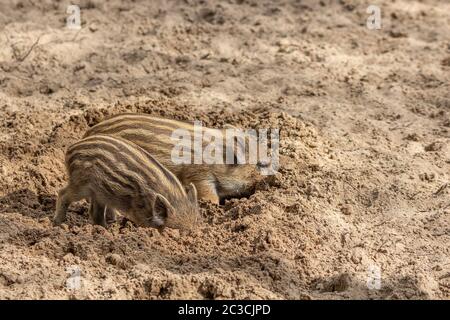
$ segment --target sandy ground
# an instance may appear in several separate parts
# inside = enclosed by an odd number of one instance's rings
[[[241,298],[272,299],[450,299],[450,2],[442,0],[372,1],[382,9],[382,30],[369,30],[366,26],[368,2],[359,0],[285,1],[231,0],[227,1],[102,1],[98,0],[72,1],[80,4],[82,27],[79,31],[65,28],[67,1],[0,0],[0,299],[154,299],[181,298],[208,299]],[[163,234],[119,221],[107,229],[89,224],[86,202],[72,206],[66,226],[54,228],[51,223],[57,192],[66,182],[63,160],[65,148],[82,136],[85,130],[106,116],[125,111],[145,112],[178,119],[200,119],[213,128],[228,122],[240,127],[281,127],[281,153],[284,161],[279,174],[266,180],[250,198],[233,199],[220,206],[202,202],[203,222],[197,232],[185,237],[173,229]]]

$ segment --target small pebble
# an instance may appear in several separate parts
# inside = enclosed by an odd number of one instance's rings
[[[352,206],[348,205],[343,205],[341,208],[341,212],[345,215],[349,215],[353,214],[353,210]]]

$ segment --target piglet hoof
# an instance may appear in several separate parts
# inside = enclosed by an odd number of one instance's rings
[[[166,226],[160,226],[162,227],[158,227],[157,229],[160,234],[163,234],[165,227]]]
[[[115,213],[109,214],[107,213],[105,218],[108,225],[111,224],[115,223],[117,221],[117,217],[116,217]]]

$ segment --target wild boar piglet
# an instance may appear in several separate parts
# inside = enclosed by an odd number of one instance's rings
[[[106,225],[105,216],[108,210],[113,211],[117,210],[130,220],[140,226],[153,227],[161,230],[165,227],[181,229],[192,229],[196,224],[199,216],[197,202],[197,192],[195,187],[192,183],[185,189],[176,176],[169,171],[147,152],[132,142],[116,137],[104,135],[93,135],[74,144],[68,148],[65,160],[69,180],[67,186],[60,190],[58,197],[54,224],[60,224],[66,220],[66,212],[69,205],[73,202],[85,199],[90,201],[90,216],[95,224]]]
[[[147,114],[126,113],[113,116],[88,129],[84,136],[88,137],[93,135],[104,134],[122,138],[138,145],[151,154],[161,163],[178,177],[183,185],[194,184],[198,192],[199,199],[208,200],[217,204],[227,198],[247,196],[253,193],[254,188],[264,177],[261,173],[261,168],[270,165],[261,161],[256,164],[177,164],[173,162],[172,155],[176,142],[171,138],[174,132],[181,129],[190,133],[193,138],[195,134],[195,124],[176,120],[152,116]],[[201,153],[206,145],[211,142],[204,137],[209,135],[226,137],[225,129],[217,129],[202,127],[202,144]],[[222,141],[225,158],[225,149],[231,147],[226,145],[226,141]],[[192,160],[197,149],[192,148]]]

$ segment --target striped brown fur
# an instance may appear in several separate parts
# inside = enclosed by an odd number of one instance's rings
[[[192,183],[196,186],[199,198],[209,200],[216,203],[226,198],[245,196],[251,193],[256,183],[262,179],[257,166],[248,164],[237,165],[229,164],[174,164],[171,158],[171,153],[175,143],[171,139],[172,132],[177,129],[186,129],[194,136],[194,124],[190,123],[162,118],[144,114],[127,113],[114,116],[92,127],[86,132],[85,137],[97,134],[103,134],[115,136],[131,141],[146,150],[179,178],[183,185],[188,185]],[[214,129],[203,127],[203,132],[225,131],[218,129]],[[210,141],[203,141],[204,146]]]
[[[66,211],[71,202],[86,199],[91,201],[90,214],[93,222],[97,224],[106,225],[105,216],[105,205],[110,213],[118,210],[129,219],[138,225],[153,227],[161,229],[167,226],[173,228],[191,228],[198,216],[197,201],[197,193],[194,185],[190,185],[187,192],[176,176],[155,159],[146,151],[131,142],[118,137],[103,135],[93,135],[82,140],[69,147],[66,153],[66,166],[69,178],[69,184],[61,190],[58,197],[56,214],[54,220],[57,225],[66,220]]]

